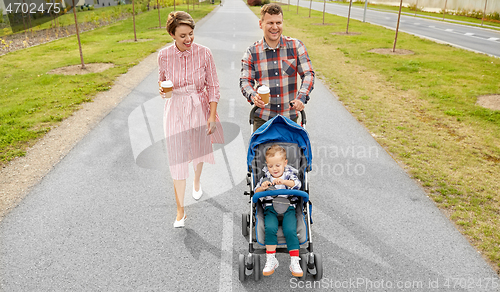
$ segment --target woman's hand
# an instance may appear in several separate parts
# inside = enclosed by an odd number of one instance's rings
[[[216,129],[216,126],[215,117],[210,117],[207,122],[207,135],[210,135],[214,133]]]
[[[159,92],[161,97],[164,98],[166,97],[165,91],[164,93],[162,86],[161,88],[161,81],[158,82],[159,86]]]

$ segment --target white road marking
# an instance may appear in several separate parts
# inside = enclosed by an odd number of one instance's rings
[[[219,291],[232,291],[232,278],[233,272],[232,268],[233,248],[233,222],[232,213],[224,213],[223,216],[221,254],[221,265],[220,272]]]
[[[500,39],[498,38],[492,37],[487,40],[494,41],[496,41]]]
[[[435,26],[429,26],[429,28],[435,28]]]
[[[445,31],[449,32],[453,32],[453,29],[445,29]]]
[[[230,118],[234,118],[235,101],[234,99],[230,99],[229,102],[229,108],[228,113],[229,111],[228,116]]]
[[[473,33],[465,33],[466,36],[472,36],[475,34]]]

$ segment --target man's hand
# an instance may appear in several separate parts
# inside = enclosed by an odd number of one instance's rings
[[[290,102],[290,103],[292,107],[290,108],[292,109],[296,109],[294,110],[300,111],[304,110],[305,106],[300,100],[297,99]]]
[[[257,95],[252,97],[252,102],[253,100],[254,105],[260,108],[264,108],[265,107],[265,103],[264,103],[261,98],[257,93]]]

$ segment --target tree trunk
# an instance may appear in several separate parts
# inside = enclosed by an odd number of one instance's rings
[[[485,5],[483,14],[482,19],[481,26],[483,26],[484,20],[486,16],[487,1],[488,0],[485,0]]]
[[[447,0],[445,2],[445,4],[443,12],[443,21],[445,18],[446,12]]]
[[[159,19],[159,28],[161,28],[161,20],[160,11],[159,0],[157,0],[158,17]]]
[[[136,32],[135,17],[135,2],[136,1],[132,0],[133,8],[133,20],[134,36],[134,41],[137,42]]]
[[[396,31],[394,44],[393,47],[393,52],[395,52],[397,40],[399,27],[400,22],[400,18],[401,14],[402,4],[403,0],[401,0],[399,9],[397,25]]]
[[[326,0],[324,0],[323,16],[323,26],[325,24],[325,20],[326,6]]]
[[[352,4],[352,0],[350,0],[349,10],[348,15],[347,23],[346,34],[348,34],[349,23],[351,10]]]
[[[76,12],[75,0],[72,0],[73,6],[73,11],[75,23],[75,28],[77,36],[78,44],[79,44],[79,48],[81,63],[82,66],[81,69],[85,69],[85,67],[82,50],[80,38],[79,34],[78,25],[77,19]]]

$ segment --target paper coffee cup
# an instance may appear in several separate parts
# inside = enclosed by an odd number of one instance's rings
[[[165,94],[165,98],[170,98],[172,95],[173,88],[173,84],[170,80],[166,80],[166,81],[161,82],[161,86]]]
[[[263,85],[259,87],[257,92],[261,98],[264,103],[265,104],[267,105],[269,103],[270,91],[269,87],[265,86],[267,85]]]

